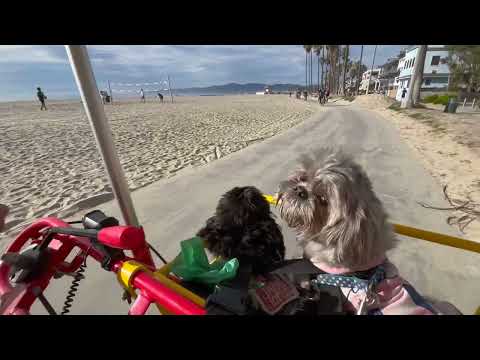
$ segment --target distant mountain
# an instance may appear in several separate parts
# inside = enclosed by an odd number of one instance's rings
[[[232,94],[253,93],[263,91],[267,86],[274,92],[286,92],[301,87],[301,85],[293,84],[274,84],[272,85],[260,83],[250,83],[244,84],[232,83],[227,84],[211,86],[207,87],[198,87],[178,89],[174,89],[174,92],[180,94],[206,94],[204,95],[213,94]]]

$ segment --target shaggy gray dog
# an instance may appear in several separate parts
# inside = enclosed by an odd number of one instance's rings
[[[396,238],[390,225],[387,221],[387,214],[373,190],[369,179],[360,166],[344,153],[328,148],[324,148],[307,155],[301,156],[300,165],[285,181],[280,183],[278,195],[278,205],[281,217],[297,232],[297,238],[304,250],[304,255],[315,264],[322,264],[332,267],[344,267],[352,269],[368,269],[371,264],[385,256],[385,252],[394,247]]]

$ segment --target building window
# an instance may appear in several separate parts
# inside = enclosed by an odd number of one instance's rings
[[[431,84],[431,79],[425,79],[425,85],[427,86]]]
[[[413,67],[414,66],[415,58],[414,59],[413,57],[411,66]]]
[[[431,65],[439,65],[440,61],[440,56],[433,56],[431,61]]]
[[[438,78],[434,79],[434,84],[447,84],[448,82],[448,77],[441,77],[443,78]]]

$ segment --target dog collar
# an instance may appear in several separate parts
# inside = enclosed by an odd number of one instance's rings
[[[325,273],[334,274],[340,275],[350,273],[361,272],[366,271],[382,264],[387,260],[384,254],[379,257],[374,259],[363,267],[354,269],[355,268],[341,267],[337,267],[328,265],[324,263],[318,262],[313,262],[314,265]]]
[[[366,291],[369,289],[376,288],[377,285],[386,278],[386,272],[384,264],[379,264],[381,265],[376,266],[372,275],[367,279],[362,279],[355,275],[359,273],[355,273],[347,275],[330,274],[326,273],[317,275],[316,279],[312,280],[311,282],[313,286],[318,288],[321,285],[326,285],[339,287],[350,288],[355,293],[361,290]]]

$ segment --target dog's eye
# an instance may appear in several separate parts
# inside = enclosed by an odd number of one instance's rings
[[[306,182],[308,180],[306,175],[300,175],[296,176],[295,180],[297,181],[295,182]]]

